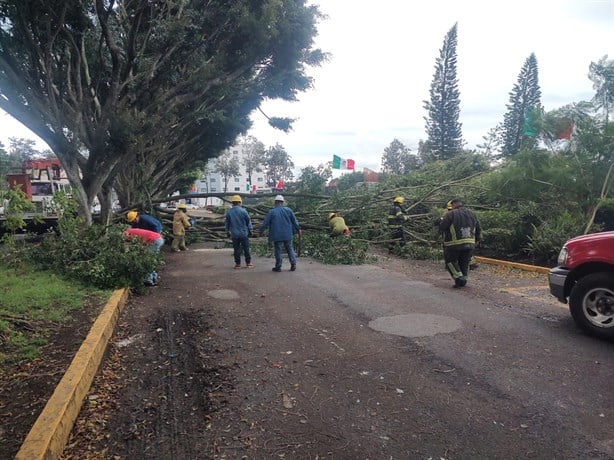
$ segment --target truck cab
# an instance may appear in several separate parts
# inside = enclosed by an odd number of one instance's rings
[[[69,182],[60,164],[59,160],[55,159],[38,159],[24,162],[22,166],[21,172],[6,175],[9,188],[14,189],[19,188],[24,192],[26,196],[36,207],[34,214],[44,217],[48,217],[55,216],[56,212],[53,202],[53,195],[60,191],[64,191],[69,192],[70,188]]]
[[[578,326],[584,331],[589,334],[603,339],[614,340],[614,231],[584,235],[571,239],[565,243],[558,256],[558,266],[549,271],[549,287],[551,294],[563,303],[569,302],[570,313]]]

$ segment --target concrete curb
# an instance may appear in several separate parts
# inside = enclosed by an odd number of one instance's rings
[[[125,305],[129,290],[121,289],[113,292],[72,361],[68,369],[27,436],[14,460],[35,460],[42,459],[49,460],[59,458],[67,442],[85,397],[98,370],[120,313]]]
[[[487,258],[485,257],[475,256],[476,261],[483,263],[520,269],[522,270],[535,272],[539,273],[548,274],[550,269],[546,267],[536,266],[526,264],[511,262]]]

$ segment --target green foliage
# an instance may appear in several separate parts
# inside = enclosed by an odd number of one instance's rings
[[[434,248],[429,245],[417,242],[408,242],[404,246],[396,245],[392,247],[392,253],[400,257],[417,260],[440,260],[442,257],[442,252],[441,248]]]
[[[109,295],[109,292],[94,290],[90,287],[69,281],[56,273],[33,270],[31,266],[23,264],[18,268],[0,267],[0,341],[3,345],[0,351],[0,363],[17,361],[36,357],[41,346],[45,344],[49,329],[47,325],[69,321],[72,312],[81,308],[89,302],[93,301],[100,302]]]
[[[608,59],[607,54],[595,62],[591,62],[589,69],[589,78],[593,83],[593,87],[596,92],[593,98],[593,102],[597,108],[603,110],[604,113],[611,113],[614,106],[614,59]]]
[[[215,160],[214,172],[219,173],[222,179],[223,183],[223,191],[226,192],[228,188],[228,183],[231,177],[238,176],[240,171],[240,166],[238,158],[229,150],[227,150]]]
[[[535,136],[539,129],[541,109],[540,101],[541,93],[539,86],[537,61],[535,56],[532,52],[524,63],[517,80],[510,94],[510,98],[502,127],[502,156],[509,157],[516,154],[523,148],[532,148],[535,144]]]
[[[330,237],[326,232],[303,232],[302,241],[302,251],[304,255],[312,257],[326,264],[336,264],[359,265],[365,263],[368,258],[368,245],[366,242],[342,236],[336,237]]]
[[[18,155],[11,151],[10,153],[5,150],[4,146],[0,141],[0,184],[4,184],[4,180],[7,174],[14,171],[21,171],[21,161]]]
[[[356,186],[359,182],[363,182],[364,178],[363,173],[359,172],[353,172],[351,173],[345,174],[335,180],[337,186],[337,190],[340,192],[351,189]]]
[[[24,213],[36,211],[35,205],[28,199],[26,194],[21,190],[21,186],[14,189],[0,189],[0,204],[4,209],[3,213],[4,219],[2,225],[8,233],[6,236],[9,240],[16,232],[25,228],[26,224],[24,217]]]
[[[411,155],[411,150],[398,140],[394,139],[389,146],[385,148],[382,157],[382,172],[390,174],[406,174],[419,168],[420,160],[416,155]]]
[[[274,146],[271,146],[264,152],[263,163],[267,180],[267,185],[274,187],[278,180],[287,181],[293,179],[293,175],[292,170],[294,166],[290,156],[286,151],[283,146],[278,143]]]
[[[501,153],[505,158],[516,154],[523,148],[532,148],[535,144],[535,136],[539,130],[539,121],[541,110],[539,82],[537,66],[537,61],[535,54],[531,53],[524,63],[510,94],[510,100],[507,106],[507,111],[504,116],[502,131],[502,149]]]
[[[459,121],[460,109],[460,93],[458,89],[457,68],[457,23],[447,33],[435,65],[435,71],[430,89],[430,101],[424,101],[424,108],[429,112],[426,118],[426,130],[428,138],[423,147],[423,160],[429,161],[450,159],[462,150],[462,136],[461,125]]]
[[[75,213],[76,204],[72,199],[59,199],[59,204],[64,211],[58,222],[57,233],[45,237],[40,243],[25,247],[24,251],[31,263],[43,270],[50,270],[82,283],[104,289],[131,287],[137,292],[143,292],[143,283],[147,275],[163,263],[160,253],[154,252],[138,240],[126,241],[123,233],[124,227],[120,225],[105,227],[98,225],[86,226],[82,218]]]
[[[521,210],[497,209],[499,210],[489,210],[476,212],[482,228],[482,239],[480,245],[483,251],[493,255],[498,255],[503,258],[508,257],[512,257],[520,253],[519,249],[527,243],[526,236],[530,231],[533,224],[531,217],[531,211],[525,209],[523,213]]]
[[[308,256],[320,261],[325,264],[336,264],[359,265],[365,263],[369,260],[368,249],[368,244],[363,241],[358,241],[354,239],[341,236],[337,237],[330,237],[327,232],[315,231],[303,231],[301,238],[301,256]],[[259,242],[252,244],[252,249],[255,255],[273,257],[273,246],[271,243]],[[296,245],[299,237],[295,236],[294,244]]]
[[[302,169],[300,176],[295,185],[298,187],[298,191],[313,194],[324,194],[324,187],[328,179],[332,178],[332,171],[330,166],[320,164],[318,167],[308,166]]]
[[[569,239],[582,233],[582,229],[578,222],[577,216],[574,216],[564,209],[560,214],[552,219],[542,222],[538,225],[532,225],[532,231],[528,236],[528,240],[523,249],[528,254],[536,260],[545,261],[554,261],[564,243]]]

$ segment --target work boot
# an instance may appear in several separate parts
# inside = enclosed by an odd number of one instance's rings
[[[273,266],[272,271],[277,272],[281,272],[281,268],[279,267],[274,267]]]
[[[290,270],[291,271],[295,271],[296,269],[296,264],[292,264]]]

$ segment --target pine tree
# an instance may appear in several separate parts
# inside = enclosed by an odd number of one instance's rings
[[[462,148],[462,136],[461,123],[459,123],[460,105],[460,93],[458,89],[456,48],[457,44],[457,23],[447,33],[435,65],[435,71],[430,90],[430,101],[424,101],[424,107],[428,112],[428,117],[425,117],[426,125],[426,131],[428,138],[425,145],[426,158],[431,160],[442,159],[448,159],[459,153]]]
[[[540,99],[541,95],[538,79],[538,68],[535,54],[531,53],[525,62],[521,70],[516,83],[510,93],[510,98],[506,113],[504,117],[502,133],[502,157],[509,157],[517,153],[523,148],[529,148],[535,145],[537,130],[537,122],[541,109]]]

